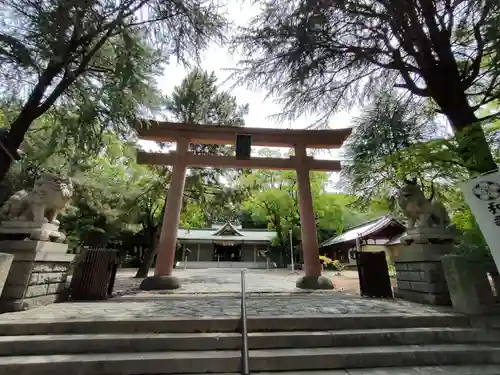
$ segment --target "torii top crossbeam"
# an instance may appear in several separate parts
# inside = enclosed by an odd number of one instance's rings
[[[339,160],[316,160],[305,155],[305,148],[339,148],[351,132],[351,129],[319,130],[300,130],[257,128],[177,123],[142,120],[137,120],[135,126],[139,137],[145,140],[172,142],[186,141],[190,143],[205,144],[220,144],[228,145],[236,143],[237,135],[251,135],[251,144],[257,146],[280,147],[291,147],[303,154],[303,161],[309,170],[332,171],[338,171],[342,168]],[[193,167],[249,168],[283,169],[296,170],[297,162],[292,156],[288,159],[255,157],[244,160],[238,159],[233,156],[211,155],[197,155],[187,152],[182,157],[184,163]],[[174,165],[179,156],[178,151],[167,153],[157,153],[138,151],[137,156],[138,163],[153,165]]]
[[[137,120],[134,126],[140,138],[147,140],[166,142],[173,142],[183,138],[188,139],[191,143],[204,144],[234,144],[236,140],[236,134],[252,135],[252,146],[279,147],[292,147],[298,144],[311,148],[340,148],[346,139],[351,133],[351,129],[347,128],[326,130],[302,130],[258,128],[191,124],[142,120]]]

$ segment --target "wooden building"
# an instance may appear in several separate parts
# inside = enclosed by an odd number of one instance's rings
[[[334,260],[338,260],[343,263],[356,264],[355,258],[353,253],[356,249],[356,243],[359,238],[360,251],[385,251],[389,258],[400,246],[400,238],[406,230],[405,226],[391,215],[387,214],[378,218],[350,228],[342,234],[332,238],[320,244],[319,253],[327,256]]]
[[[266,268],[266,259],[261,254],[268,249],[276,235],[275,231],[259,229],[243,229],[239,226],[234,225],[229,222],[223,225],[215,225],[211,228],[189,229],[185,229],[179,228],[178,232],[177,239],[184,252],[183,261],[187,255],[189,268],[235,267],[242,268]]]

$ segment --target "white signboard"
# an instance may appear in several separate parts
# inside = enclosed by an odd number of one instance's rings
[[[500,269],[500,170],[493,173],[477,177],[464,183],[462,187],[465,199],[472,211],[485,239],[489,246],[497,267]]]

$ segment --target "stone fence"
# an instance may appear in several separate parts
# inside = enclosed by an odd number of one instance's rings
[[[453,307],[456,312],[467,314],[483,314],[500,312],[500,297],[498,294],[500,291],[500,275],[495,265],[472,261],[463,256],[451,254],[442,257],[441,260],[446,281]]]

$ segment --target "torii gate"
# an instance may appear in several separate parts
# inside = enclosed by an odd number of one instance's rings
[[[141,285],[142,290],[175,289],[181,286],[179,280],[172,275],[175,258],[176,243],[187,166],[206,167],[295,170],[297,174],[301,231],[301,236],[305,275],[297,281],[297,287],[305,289],[333,289],[332,281],[321,276],[316,228],[309,174],[310,170],[329,171],[341,171],[340,161],[324,160],[317,160],[306,155],[306,148],[340,148],[351,132],[350,128],[330,130],[292,130],[189,124],[141,120],[137,120],[134,125],[140,138],[144,140],[167,142],[176,142],[176,150],[168,153],[154,153],[138,152],[137,160],[139,164],[160,165],[169,165],[173,167],[159,242],[154,276],[144,279]],[[252,157],[240,159],[233,156],[195,155],[189,151],[189,143],[227,145],[236,144],[237,137],[243,135],[251,136],[251,145],[271,147],[293,147],[296,154],[287,159]]]

